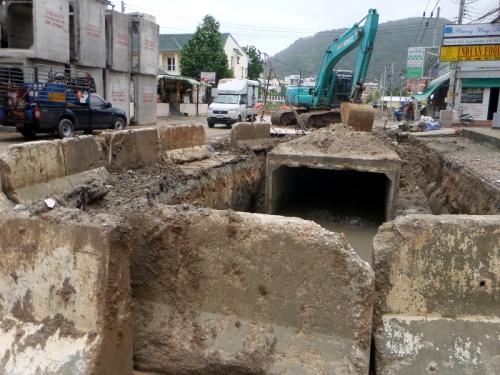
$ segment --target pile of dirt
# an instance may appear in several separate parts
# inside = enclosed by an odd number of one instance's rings
[[[383,158],[387,160],[398,160],[396,153],[386,147],[386,144],[371,133],[354,131],[351,127],[343,124],[333,124],[329,126],[313,132],[305,136],[280,145],[275,148],[276,151],[282,153],[296,154],[296,153],[316,155],[321,154],[325,155],[332,154],[339,157],[354,157],[359,156],[366,159],[376,158],[377,159]]]

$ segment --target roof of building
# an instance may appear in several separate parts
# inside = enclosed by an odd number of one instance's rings
[[[160,52],[174,52],[181,51],[185,44],[192,38],[194,34],[160,34],[160,39],[159,48]],[[227,40],[231,33],[221,33],[221,41],[224,46]]]

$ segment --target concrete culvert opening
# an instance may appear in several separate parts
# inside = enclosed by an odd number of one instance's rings
[[[386,175],[382,173],[375,173],[352,170],[324,169],[282,166],[273,172],[273,194],[272,213],[287,216],[295,216],[315,221],[327,229],[344,233],[360,256],[367,261],[371,261],[372,241],[378,226],[385,221],[387,209],[387,199],[390,183]]]

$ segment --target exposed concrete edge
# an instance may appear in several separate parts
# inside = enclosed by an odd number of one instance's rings
[[[207,145],[203,145],[201,146],[197,146],[167,151],[162,152],[161,156],[163,160],[167,162],[180,163],[193,162],[191,161],[201,160],[209,158],[209,151]]]
[[[3,192],[0,191],[0,213],[9,211],[12,207],[12,203]]]
[[[387,314],[386,314],[382,314],[383,318],[388,320],[389,319],[395,318],[402,321],[408,322],[419,321],[423,321],[427,322],[432,321],[445,321],[456,322],[481,321],[491,323],[495,323],[500,324],[500,317],[496,317],[479,315],[467,316],[463,316],[451,318],[442,316],[434,315],[428,315],[424,316],[416,315]]]
[[[230,133],[230,140],[232,145],[236,146],[240,144],[247,144],[251,145],[256,141],[260,141],[271,138],[271,123],[259,123],[241,122],[234,125],[233,126]]]
[[[48,196],[61,194],[70,190],[74,187],[92,179],[103,180],[110,174],[103,166],[95,169],[68,176],[66,176],[51,180],[47,182],[28,186],[18,189],[9,194],[9,198],[16,203],[33,203]]]
[[[481,130],[470,128],[462,129],[462,135],[467,138],[475,142],[482,144],[486,144],[494,147],[500,150],[500,130],[495,130],[498,134],[497,137],[483,133]]]

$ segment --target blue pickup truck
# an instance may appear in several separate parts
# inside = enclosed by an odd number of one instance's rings
[[[13,126],[26,138],[33,138],[40,133],[51,133],[63,138],[72,136],[76,130],[88,133],[98,129],[112,129],[121,130],[125,128],[127,123],[126,112],[113,106],[96,93],[94,78],[89,73],[68,69],[44,66],[25,68],[5,66],[0,66],[0,125]]]

